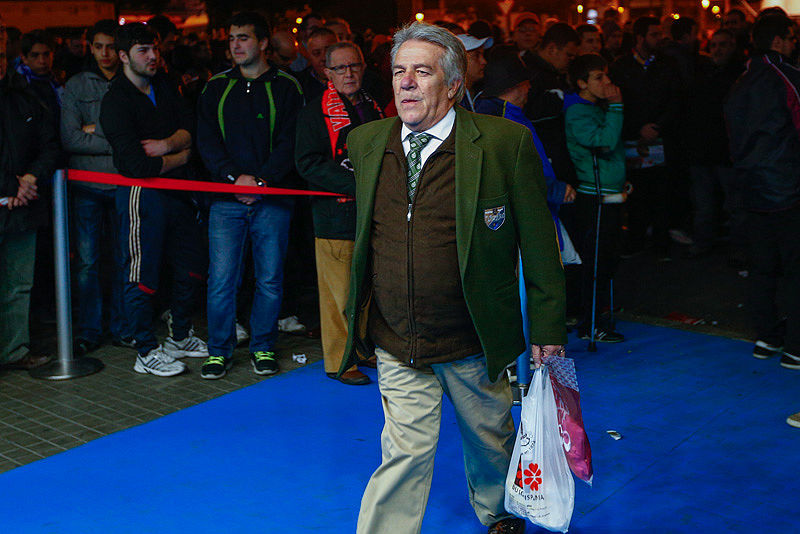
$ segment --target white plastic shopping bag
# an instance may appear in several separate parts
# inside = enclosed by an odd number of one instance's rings
[[[561,220],[558,220],[558,234],[562,264],[567,265],[579,265],[583,263],[568,233]]]
[[[505,484],[505,507],[507,511],[549,530],[564,532],[568,530],[574,506],[574,483],[563,448],[557,420],[557,411],[548,370],[545,365],[535,370],[529,391],[522,401],[522,414],[512,457]]]

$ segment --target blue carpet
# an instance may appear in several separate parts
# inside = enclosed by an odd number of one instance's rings
[[[346,387],[324,377],[321,362],[0,475],[0,531],[9,533],[298,532],[354,533],[360,497],[370,475],[379,462],[379,435],[383,420],[376,386]],[[785,424],[786,415],[800,410],[800,373],[781,368],[776,360],[760,361],[751,357],[748,343],[628,322],[619,326],[629,340],[619,345],[601,345],[597,353],[585,353],[585,342],[573,341],[568,350],[577,363],[585,422],[593,450],[594,488],[576,481],[576,505],[570,532],[800,532],[797,508],[800,449],[800,431]],[[447,402],[432,487],[423,533],[485,533],[469,506],[457,427]],[[616,429],[624,438],[615,442],[605,432]]]

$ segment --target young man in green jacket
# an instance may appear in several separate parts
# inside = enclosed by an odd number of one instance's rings
[[[601,210],[598,253],[597,292],[597,310],[609,304],[610,284],[618,264],[622,221],[622,203],[626,199],[625,186],[625,153],[621,136],[623,121],[623,104],[619,88],[612,84],[607,74],[607,62],[601,55],[587,54],[575,59],[570,67],[570,79],[578,94],[567,94],[565,118],[567,145],[576,170],[578,181],[575,204],[577,233],[572,236],[582,258],[582,281],[581,288],[582,322],[578,334],[584,339],[591,339],[591,326],[594,260],[597,236],[597,212]],[[602,319],[595,327],[594,340],[604,342],[622,342],[625,337],[613,330],[613,324]]]

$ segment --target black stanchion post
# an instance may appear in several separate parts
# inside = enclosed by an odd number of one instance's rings
[[[56,292],[58,332],[58,359],[46,365],[30,370],[30,375],[35,378],[55,380],[62,380],[84,376],[100,371],[105,366],[100,360],[93,358],[73,358],[72,347],[72,326],[70,288],[68,220],[66,183],[65,170],[57,170],[53,179],[53,215]]]

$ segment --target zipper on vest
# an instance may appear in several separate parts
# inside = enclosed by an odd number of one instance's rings
[[[415,366],[415,345],[416,327],[414,318],[413,303],[413,268],[412,253],[413,249],[412,238],[412,227],[411,220],[413,201],[408,203],[407,222],[407,283],[409,328],[410,338],[410,364],[412,368]]]

